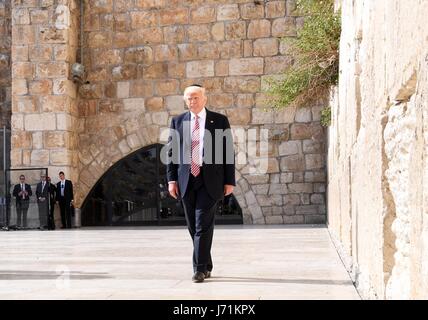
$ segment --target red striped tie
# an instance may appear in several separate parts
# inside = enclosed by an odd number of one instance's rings
[[[198,176],[200,172],[199,157],[200,140],[199,125],[198,116],[195,116],[195,124],[194,128],[192,132],[191,157],[191,173],[194,177]]]

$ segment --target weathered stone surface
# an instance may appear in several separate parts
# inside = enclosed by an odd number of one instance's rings
[[[279,18],[274,20],[272,24],[272,36],[276,37],[295,36],[297,35],[296,27],[296,23],[294,18],[286,17],[284,18]]]
[[[232,40],[245,38],[246,34],[246,23],[243,21],[232,21],[234,22],[230,22],[226,23],[225,36],[226,40]]]
[[[297,154],[301,153],[301,141],[284,141],[286,142],[282,142],[279,146],[279,155],[281,156],[285,156]]]
[[[210,60],[206,60],[208,61],[196,61],[188,62],[186,66],[186,73],[187,77],[191,78],[210,77],[214,76],[214,61]]]
[[[321,169],[324,167],[325,163],[325,156],[322,154],[306,154],[305,157],[305,161],[306,169],[308,170],[317,169]]]
[[[229,65],[229,69],[230,75],[234,76],[239,75],[258,75],[263,74],[263,72],[264,62],[262,58],[244,58],[240,59],[231,59]]]
[[[211,30],[210,26],[208,25],[194,25],[187,27],[187,36],[190,42],[205,41],[206,41],[210,40]]]
[[[215,7],[205,6],[207,7],[201,7],[194,9],[193,8],[190,12],[190,23],[193,24],[199,24],[215,22],[216,20],[216,14]]]
[[[224,84],[224,88],[226,92],[239,93],[237,92],[246,93],[251,93],[256,92],[260,90],[260,79],[257,77],[227,77]]]
[[[286,12],[286,2],[284,1],[271,1],[267,3],[266,4],[266,18],[274,18],[281,17],[285,16]]]
[[[231,20],[236,20],[240,18],[239,8],[237,4],[229,4],[225,5],[220,5],[217,9],[217,19],[218,21]]]
[[[291,156],[286,156],[281,158],[280,166],[282,171],[302,171],[305,169],[305,165],[303,156],[299,155],[289,155]]]
[[[249,39],[270,37],[271,33],[271,23],[269,20],[263,19],[265,20],[253,20],[249,23],[247,35]]]
[[[264,39],[256,39],[253,44],[253,52],[254,56],[273,56],[277,54],[279,46],[278,45],[278,39],[272,38],[266,38]]]

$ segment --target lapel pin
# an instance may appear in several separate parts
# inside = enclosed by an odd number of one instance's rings
[[[213,120],[211,120],[210,123],[213,123]]]

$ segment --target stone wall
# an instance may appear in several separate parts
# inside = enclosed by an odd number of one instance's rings
[[[341,1],[343,27],[340,52],[341,64],[339,85],[332,99],[332,124],[329,130],[328,155],[328,193],[329,229],[363,297],[377,299],[389,298],[395,299],[428,298],[428,106],[428,29],[425,24],[428,13],[428,2],[391,0],[385,1],[352,1]]]
[[[57,179],[58,172],[62,170],[75,181],[77,180],[77,136],[78,116],[76,87],[69,79],[70,65],[75,62],[78,41],[79,19],[78,0],[23,0],[13,1],[12,10],[12,145],[11,159],[12,166],[16,168],[25,167],[48,167],[53,180]]]
[[[11,63],[10,59],[11,53],[11,7],[10,0],[1,0],[0,3],[0,127],[6,126],[10,128],[11,106]]]
[[[80,205],[86,195],[105,171],[118,160],[141,147],[160,141],[160,132],[169,125],[171,118],[185,111],[182,96],[183,89],[191,83],[200,83],[208,89],[208,109],[227,114],[233,128],[269,128],[270,142],[263,159],[268,163],[267,174],[251,175],[249,163],[238,165],[236,196],[243,209],[245,223],[325,223],[325,133],[319,122],[322,105],[298,109],[287,109],[277,112],[264,112],[264,98],[262,91],[267,76],[279,73],[292,63],[287,46],[279,40],[283,36],[296,36],[296,30],[302,23],[302,18],[296,15],[294,1],[254,1],[174,0],[98,1],[85,1],[84,16],[84,40],[83,61],[88,71],[87,79],[90,83],[80,87],[79,113],[81,121],[79,128],[79,182],[77,186],[77,204]],[[252,159],[256,164],[261,159]]]

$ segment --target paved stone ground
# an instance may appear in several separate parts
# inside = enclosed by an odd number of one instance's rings
[[[151,227],[65,230],[51,231],[19,231],[0,232],[0,299],[360,299],[329,237],[325,226],[282,226],[216,226],[212,253],[214,262],[213,277],[199,284],[191,283],[192,270],[191,261],[192,247],[190,237],[184,227]]]

